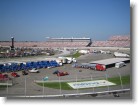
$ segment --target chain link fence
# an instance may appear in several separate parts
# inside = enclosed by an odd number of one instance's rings
[[[122,77],[120,73],[117,73],[116,77],[111,78],[111,77],[106,71],[105,74],[102,76],[96,77],[92,75],[94,74],[90,74],[90,76],[81,76],[79,78],[77,74],[74,75],[74,78],[67,78],[66,80],[62,77],[57,77],[57,79],[56,80],[52,80],[42,81],[43,77],[42,79],[35,77],[34,78],[27,76],[26,75],[21,78],[13,78],[9,80],[1,81],[0,82],[0,96],[2,97],[7,96],[5,97],[16,96],[36,96],[34,97],[40,96],[44,97],[49,96],[68,95],[81,94],[86,94],[90,93],[91,94],[99,92],[109,92],[113,91],[118,90],[130,89],[130,76],[127,77],[127,78],[123,76]],[[98,80],[104,80],[109,81],[117,84],[115,85],[109,86],[109,85],[102,87],[95,87],[79,89],[73,89],[66,83],[69,82],[76,82],[91,81],[95,81]],[[41,83],[40,85],[36,83],[38,82],[36,81],[40,81]],[[54,83],[50,85],[47,84],[50,83]],[[65,90],[65,86],[66,84],[67,88]]]

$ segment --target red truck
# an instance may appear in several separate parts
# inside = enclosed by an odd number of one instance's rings
[[[101,71],[106,71],[106,66],[102,64],[96,64],[96,70]]]

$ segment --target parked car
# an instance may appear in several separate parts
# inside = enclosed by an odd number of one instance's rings
[[[62,76],[69,75],[68,72],[60,72],[56,75],[58,76]]]
[[[38,71],[37,68],[32,68],[34,69],[29,70],[29,72],[34,73],[39,73],[39,69]]]
[[[29,74],[25,71],[22,71],[22,75],[27,75]]]
[[[48,79],[48,77],[46,75],[43,79],[43,81],[47,81]]]
[[[17,72],[12,72],[11,75],[11,76],[15,77],[19,77],[21,76],[16,73]]]
[[[2,75],[6,78],[8,78],[8,74],[4,74]]]
[[[0,73],[0,78],[1,82],[3,80],[9,80],[12,79],[8,77],[8,74],[4,74]]]
[[[52,73],[54,74],[58,74],[60,72],[57,70]]]

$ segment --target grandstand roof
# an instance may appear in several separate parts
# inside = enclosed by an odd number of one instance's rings
[[[65,40],[71,39],[78,40],[79,39],[84,40],[82,39],[88,40],[86,39],[90,40],[92,38],[88,38],[82,37],[84,38],[76,38],[70,37],[72,38],[66,38],[60,37],[62,38],[48,38],[51,39],[56,39],[60,40],[67,39]]]

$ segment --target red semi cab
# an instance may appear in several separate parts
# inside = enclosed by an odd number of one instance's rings
[[[101,71],[106,71],[106,66],[102,64],[96,64],[96,70]]]

